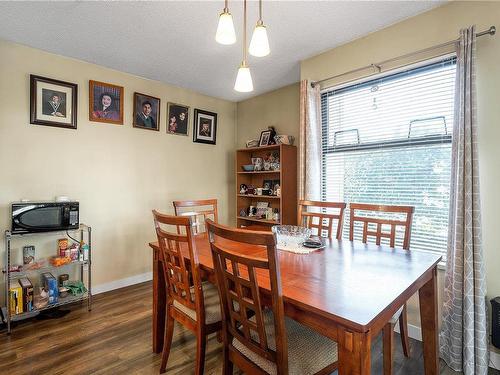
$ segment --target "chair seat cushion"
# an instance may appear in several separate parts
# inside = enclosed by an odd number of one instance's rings
[[[337,346],[336,342],[291,319],[285,317],[285,322],[288,347],[288,364],[289,374],[303,375],[314,374],[335,362],[338,360]],[[238,340],[233,338],[233,347],[269,374],[277,374],[276,364],[251,351]],[[267,309],[264,312],[264,320],[268,343],[269,348],[276,350],[276,345],[274,323],[274,318],[271,310]],[[258,334],[251,331],[252,338],[258,342]]]
[[[393,315],[389,322],[390,323],[394,324],[397,323],[398,320],[401,315],[401,314],[403,310],[404,306],[401,306],[399,310]]]
[[[209,324],[221,321],[221,316],[220,301],[218,292],[217,287],[207,281],[202,284],[204,298],[205,316],[205,324]],[[196,311],[185,306],[178,301],[174,300],[172,305],[187,315],[192,319],[196,321],[197,319]],[[194,300],[194,289],[195,288],[191,287],[191,291]]]

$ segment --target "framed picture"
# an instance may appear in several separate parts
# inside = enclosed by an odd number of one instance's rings
[[[77,129],[77,84],[65,82],[35,75],[30,75],[30,123],[32,124],[59,127],[71,129]]]
[[[188,135],[188,125],[189,107],[183,105],[172,103],[168,103],[167,106],[168,111],[167,126],[167,133],[179,135]]]
[[[101,82],[89,80],[89,120],[91,121],[123,125],[123,103],[124,89],[123,87]]]
[[[193,140],[194,142],[212,144],[216,144],[217,118],[217,114],[215,113],[202,110],[198,109],[194,109],[194,119]]]
[[[133,126],[139,128],[159,131],[160,107],[160,99],[155,97],[135,92],[134,95],[134,103],[133,122]]]
[[[260,137],[259,146],[266,146],[269,144],[272,130],[265,130],[267,131],[262,131]]]

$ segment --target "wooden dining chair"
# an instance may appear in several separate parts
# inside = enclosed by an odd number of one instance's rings
[[[173,201],[174,210],[176,216],[191,216],[193,219],[193,225],[195,229],[195,234],[197,234],[205,231],[205,219],[210,218],[217,223],[218,222],[217,199],[205,199],[203,200],[193,200]]]
[[[362,223],[362,242],[367,243],[369,237],[375,237],[375,244],[380,245],[383,238],[388,239],[390,247],[396,247],[396,240],[397,228],[401,228],[403,233],[403,237],[400,241],[403,249],[408,250],[410,246],[411,230],[414,208],[413,206],[397,206],[368,204],[352,203],[349,205],[350,211],[350,229],[349,233],[350,241],[354,241],[355,229],[356,223]],[[386,325],[383,330],[384,370],[384,375],[392,374],[393,354],[393,343],[394,327],[399,319],[399,322],[402,346],[404,355],[409,358],[410,352],[407,319],[407,308],[406,303],[396,312]],[[384,227],[390,226],[389,232],[384,231]],[[374,231],[370,226],[375,227]],[[359,213],[364,211],[364,215]]]
[[[329,374],[337,368],[337,343],[305,326],[284,316],[284,308],[280,272],[274,234],[268,232],[233,229],[206,220],[221,303],[224,348],[223,353],[223,375],[233,375],[233,364],[245,373],[254,374]],[[263,258],[247,257],[240,249],[246,245],[259,245],[265,247],[267,256]],[[259,289],[263,283],[270,284],[270,308],[264,308]]]
[[[217,288],[209,283],[202,283],[200,274],[198,257],[193,237],[192,218],[165,215],[153,210],[154,221],[161,254],[166,285],[167,295],[167,308],[165,334],[160,373],[165,371],[172,343],[172,339],[175,320],[196,334],[197,350],[196,355],[195,374],[199,375],[203,374],[207,335],[221,330],[221,315],[219,298]],[[185,234],[169,232],[161,226],[183,227]],[[185,261],[186,252],[189,257],[189,262]]]
[[[317,236],[323,236],[328,238],[332,238],[333,226],[335,219],[337,222],[335,233],[336,239],[341,239],[342,234],[344,211],[346,207],[346,203],[340,202],[328,202],[304,200],[299,200],[298,211],[298,224],[311,229],[317,229]],[[327,213],[332,210],[338,210],[338,213]]]

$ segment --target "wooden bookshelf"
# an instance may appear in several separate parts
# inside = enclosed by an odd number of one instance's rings
[[[236,150],[236,213],[237,227],[247,227],[257,225],[270,228],[272,225],[283,224],[288,224],[295,225],[297,220],[297,150],[295,146],[285,145],[274,145],[268,146],[240,149]],[[251,157],[259,157],[263,158],[267,155],[278,150],[280,158],[280,170],[260,171],[243,172],[242,165],[251,164]],[[280,215],[280,221],[269,220],[252,217],[241,217],[239,212],[243,209],[247,210],[250,205],[256,206],[259,201],[269,202],[269,207],[279,209]],[[240,194],[240,184],[251,185],[256,188],[262,188],[264,180],[280,180],[281,196],[254,195]]]

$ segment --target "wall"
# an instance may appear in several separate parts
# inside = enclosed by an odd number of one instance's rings
[[[268,126],[274,126],[279,134],[293,135],[297,142],[299,130],[299,84],[297,83],[242,101],[237,104],[237,148],[244,147],[247,140],[254,139],[259,139],[261,130],[266,130]]]
[[[486,30],[492,25],[500,26],[500,2],[453,2],[369,35],[301,62],[301,79],[319,80],[373,63],[439,44],[457,38],[459,29],[475,24],[478,31]],[[479,145],[483,223],[483,238],[487,277],[488,298],[500,295],[500,258],[497,254],[500,241],[500,233],[497,229],[497,214],[500,210],[500,199],[498,199],[498,186],[500,182],[500,156],[498,150],[498,139],[500,139],[500,115],[497,92],[500,85],[500,35],[491,37],[487,36],[478,39],[477,48],[477,74]],[[409,317],[410,323],[419,324],[418,311],[413,303]],[[361,77],[358,75],[344,78],[352,79]],[[326,84],[335,84],[340,82],[331,81]]]
[[[234,199],[230,198],[234,190],[234,164],[236,104],[80,61],[63,57],[0,40],[0,227],[2,231],[9,228],[10,202],[26,198],[34,200],[51,200],[57,195],[66,195],[81,202],[81,221],[92,225],[94,250],[93,261],[93,282],[102,288],[120,285],[119,280],[133,282],[147,278],[151,270],[151,254],[147,243],[155,238],[151,210],[155,208],[165,212],[172,212],[171,201],[177,199],[191,199],[213,197],[218,199],[220,220],[224,223],[231,223],[230,214],[234,212]],[[53,78],[78,84],[78,130],[73,130],[29,124],[29,73]],[[195,107],[218,113],[217,146],[192,143],[192,119],[188,137],[166,134],[166,108],[169,101],[190,106],[190,117]],[[116,84],[125,87],[124,114],[124,125],[114,125],[88,121],[88,83],[90,79]],[[132,104],[134,91],[161,98],[161,132],[132,128]],[[23,244],[36,243],[40,252],[47,251],[55,253],[55,239],[37,236],[16,242],[14,250],[18,253]],[[1,263],[5,260],[2,240]]]

